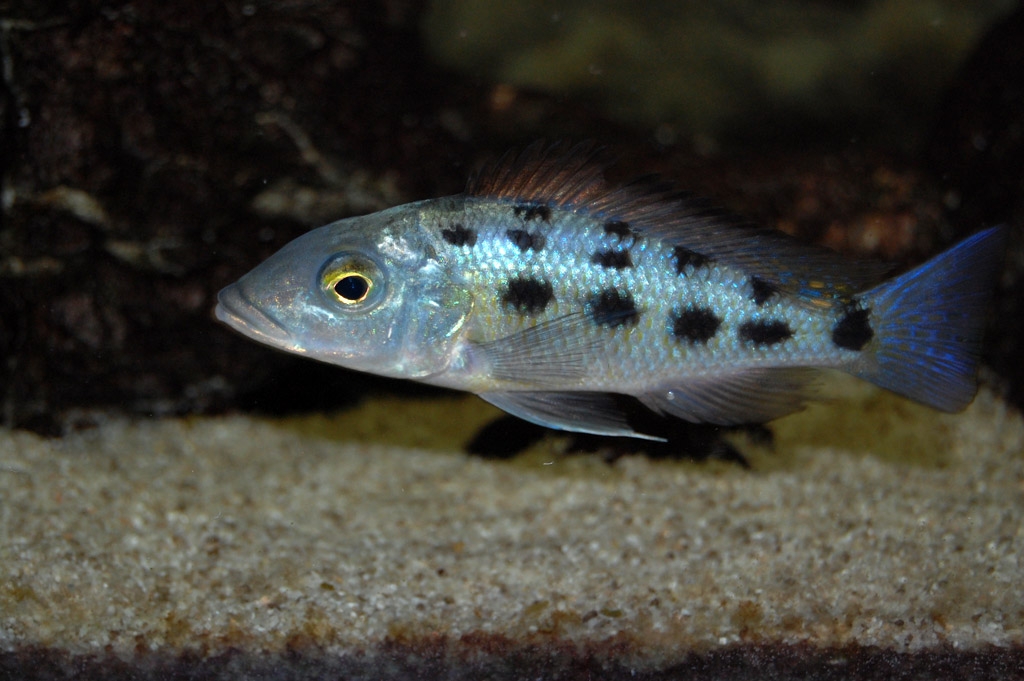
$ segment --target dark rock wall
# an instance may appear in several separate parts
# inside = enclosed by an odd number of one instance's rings
[[[312,224],[302,224],[302,212],[284,199],[304,189],[313,204],[330,203],[340,214],[377,209],[408,195],[457,188],[462,171],[450,168],[461,147],[435,120],[443,93],[438,75],[426,69],[416,34],[420,3],[142,3],[37,3],[10,10],[2,42],[7,74],[2,98],[4,202],[0,250],[0,377],[6,422],[50,431],[87,416],[81,410],[115,407],[145,414],[224,408],[237,393],[290,360],[268,353],[252,354],[246,343],[216,326],[209,315],[216,290]],[[296,190],[275,189],[284,177]]]

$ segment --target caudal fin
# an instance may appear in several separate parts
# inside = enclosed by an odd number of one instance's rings
[[[860,300],[870,308],[877,344],[854,369],[857,375],[877,385],[943,411],[959,411],[970,403],[976,391],[976,370],[985,315],[1006,240],[1006,227],[1000,226],[981,231],[918,267],[865,293]]]

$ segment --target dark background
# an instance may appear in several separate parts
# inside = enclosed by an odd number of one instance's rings
[[[762,120],[720,134],[713,144],[676,126],[672,133],[607,114],[595,96],[585,93],[543,92],[438,65],[424,45],[421,28],[428,7],[418,0],[384,2],[172,3],[143,0],[105,3],[44,1],[0,3],[3,82],[0,88],[0,161],[3,186],[0,225],[0,380],[3,424],[55,435],[92,424],[112,413],[159,415],[254,410],[270,413],[338,407],[375,392],[414,388],[278,354],[235,335],[211,319],[216,292],[291,239],[317,224],[411,200],[459,192],[469,172],[485,158],[536,139],[598,139],[622,154],[621,177],[654,171],[749,218],[842,250],[885,257],[907,266],[986,225],[1008,221],[1015,236],[986,353],[998,386],[1019,406],[1024,398],[1022,367],[1021,227],[1024,205],[1024,10],[1000,18],[982,35],[931,111],[920,112],[913,145],[893,145],[891,135],[870,135],[888,124],[856,113],[829,126],[776,112]]]

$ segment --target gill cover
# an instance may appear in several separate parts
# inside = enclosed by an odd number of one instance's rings
[[[378,357],[372,370],[385,375],[413,379],[423,379],[445,372],[455,354],[460,332],[473,308],[473,299],[469,290],[440,259],[429,231],[421,228],[416,204],[391,209],[380,214],[380,224],[374,224],[373,216],[357,219],[336,237],[335,243],[353,249],[336,253],[323,264],[318,279],[322,294],[331,302],[339,324],[365,322],[362,342],[372,346],[363,350],[363,358]],[[345,362],[351,368],[368,369],[372,367]]]
[[[449,276],[437,259],[428,259],[416,272],[415,281],[407,283],[404,293],[404,300],[395,320],[395,330],[401,333],[398,356],[405,364],[395,367],[401,374],[410,378],[424,378],[444,372],[449,366],[455,354],[461,331],[473,308],[473,297],[466,285]]]
[[[363,358],[376,357],[375,367],[346,362],[351,368],[373,370],[384,375],[412,379],[424,379],[445,372],[455,354],[460,332],[473,308],[473,298],[467,287],[458,280],[439,257],[430,232],[421,228],[416,204],[395,208],[380,214],[382,225],[373,224],[373,215],[362,219],[365,229],[346,229],[336,242],[351,247],[363,242],[361,249],[337,253],[325,262],[319,276],[321,291],[333,304],[335,316],[342,325],[349,319],[354,326],[362,323]]]

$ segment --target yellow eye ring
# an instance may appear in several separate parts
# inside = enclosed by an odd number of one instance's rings
[[[348,305],[360,303],[366,299],[373,287],[373,282],[362,273],[351,271],[341,271],[330,277],[326,283],[326,287],[339,302]]]

